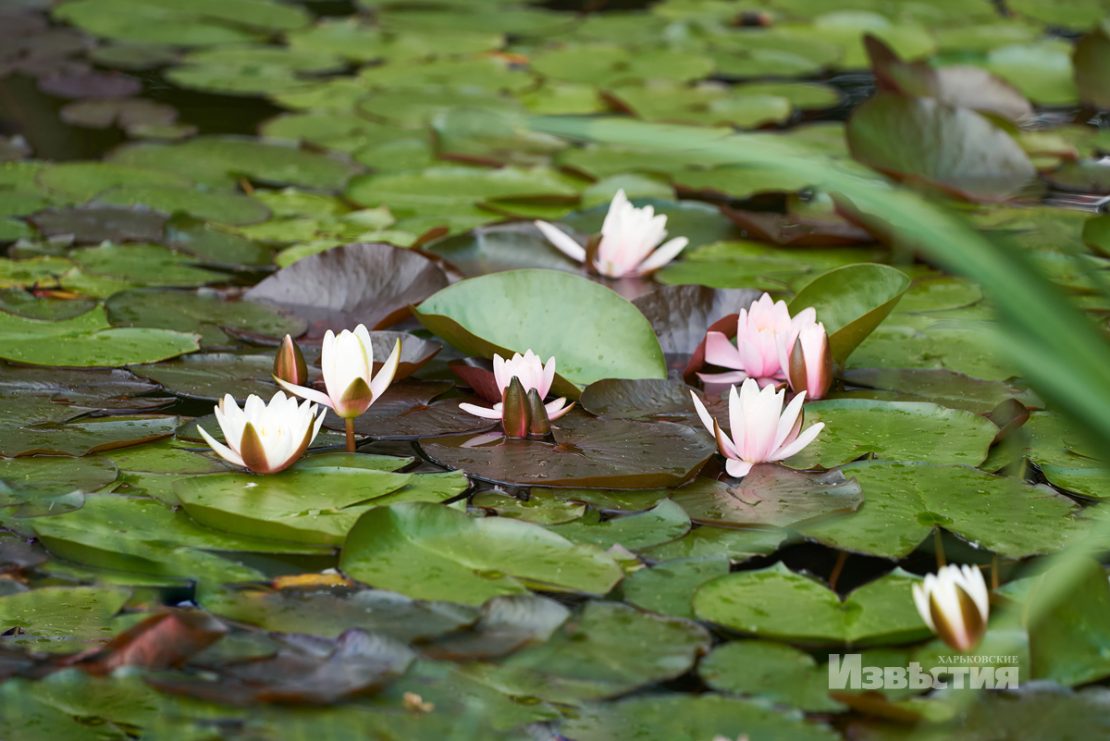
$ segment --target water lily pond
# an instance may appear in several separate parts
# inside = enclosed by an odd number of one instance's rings
[[[697,741],[1110,738],[1110,525],[1100,501],[1110,497],[1110,10],[1108,0],[550,0],[1,0],[0,5],[0,739]]]

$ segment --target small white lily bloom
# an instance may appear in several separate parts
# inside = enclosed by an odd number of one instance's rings
[[[365,325],[359,324],[354,331],[344,330],[337,336],[329,329],[323,339],[320,364],[327,394],[308,387],[293,384],[278,377],[274,379],[280,387],[292,394],[333,409],[340,418],[352,419],[361,415],[384,393],[392,382],[400,363],[401,343],[397,341],[392,352],[376,375],[373,374],[373,354],[371,338]]]
[[[754,464],[784,460],[799,452],[812,442],[824,427],[824,423],[815,423],[802,432],[804,392],[798,393],[783,410],[785,391],[778,391],[772,386],[766,386],[761,390],[756,380],[748,378],[737,392],[737,386],[731,386],[729,400],[729,424],[731,436],[725,434],[696,393],[691,392],[696,410],[703,424],[715,437],[719,451],[726,459],[726,470],[729,475],[738,478],[747,475]]]
[[[614,278],[645,276],[661,268],[673,260],[688,244],[687,237],[677,237],[665,242],[667,216],[663,214],[656,215],[652,206],[637,208],[631,204],[622,189],[615,194],[603,223],[595,254],[590,267],[603,276]],[[572,260],[585,263],[589,257],[586,249],[567,233],[547,222],[536,220],[535,225],[552,244]]]
[[[267,405],[258,395],[250,395],[241,410],[231,395],[225,395],[215,407],[215,416],[228,444],[220,443],[205,430],[198,426],[199,433],[218,455],[233,465],[247,468],[256,473],[275,473],[286,469],[299,459],[317,435],[323,423],[326,412],[307,400],[299,405],[297,399],[278,391]]]
[[[923,583],[913,584],[913,598],[918,611],[925,623],[947,644],[958,651],[965,652],[974,648],[985,633],[989,616],[989,593],[982,573],[977,566],[953,565],[942,567],[936,575],[930,574],[926,576]]]
[[[556,362],[554,357],[549,358],[545,365],[530,348],[524,355],[517,353],[507,360],[495,353],[493,360],[493,371],[495,380],[503,401],[495,404],[491,408],[483,407],[468,403],[460,403],[459,407],[469,413],[486,419],[497,420],[502,419],[504,407],[504,397],[514,377],[519,380],[525,393],[535,390],[541,402],[547,396],[554,380],[556,369]],[[563,396],[544,404],[549,421],[556,420],[568,412],[573,407]]]

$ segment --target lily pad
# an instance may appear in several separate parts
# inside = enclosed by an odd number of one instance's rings
[[[729,573],[729,560],[723,556],[703,558],[691,558],[669,561],[635,571],[622,581],[621,590],[626,601],[640,608],[663,614],[695,620],[692,605],[693,595],[697,588],[706,582]]]
[[[429,259],[417,253],[383,244],[351,244],[307,257],[279,271],[250,289],[245,295],[248,300],[273,304],[285,308],[310,322],[311,336],[320,337],[328,328],[338,331],[362,323],[373,329],[383,328],[406,316],[410,307],[447,285],[446,274]]]
[[[692,354],[703,339],[707,327],[728,315],[737,313],[740,308],[746,307],[760,297],[755,290],[730,288],[721,289],[690,285],[664,285],[651,292],[632,301],[650,321],[658,337],[663,351],[668,354],[681,355]]]
[[[162,329],[144,328],[110,328],[103,308],[98,308],[73,318],[54,322],[26,319],[9,314],[0,314],[0,358],[25,364],[76,367],[108,367],[162,360],[199,349],[196,335]]]
[[[825,667],[819,666],[812,656],[791,646],[759,640],[732,641],[719,646],[699,664],[699,674],[709,686],[718,691],[764,699],[813,712],[834,712],[843,708],[842,704],[829,697],[829,678]]]
[[[575,488],[646,489],[678,485],[695,475],[713,453],[712,439],[685,426],[667,422],[648,423],[622,420],[600,420],[568,426],[566,417],[554,431],[554,441],[510,439],[499,435],[463,435],[424,439],[420,447],[430,459],[447,467],[464,471],[471,477],[504,484]]]
[[[910,285],[909,279],[900,270],[877,264],[861,264],[840,267],[819,275],[799,290],[789,304],[792,315],[811,307],[816,310],[818,320],[824,324],[829,336],[830,349],[836,362],[843,363],[852,352],[891,312]]]
[[[604,594],[620,580],[622,573],[615,561],[594,546],[578,545],[535,525],[505,518],[472,518],[454,510],[431,504],[412,502],[371,509],[360,519],[347,538],[341,556],[341,568],[350,575],[378,587],[395,590],[419,599],[442,599],[476,606],[493,596],[524,593],[528,586],[550,590]]]
[[[518,652],[496,665],[473,665],[468,673],[513,695],[539,697],[555,702],[572,703],[620,695],[639,687],[679,676],[692,666],[697,656],[708,649],[710,635],[703,627],[691,621],[653,615],[619,603],[595,601],[587,604],[581,614],[573,617],[546,643]],[[642,650],[651,645],[652,651]]]
[[[738,484],[699,478],[674,492],[671,497],[699,524],[721,527],[787,527],[837,514],[855,511],[863,500],[859,484],[836,470],[820,474],[804,474],[776,465],[758,465]]]
[[[754,634],[762,638],[827,645],[847,643],[857,645],[906,643],[921,639],[930,633],[907,596],[917,578],[897,570],[855,590],[843,601],[830,589],[807,577],[790,571],[782,563],[765,569],[733,573],[705,583],[694,596],[694,609],[698,617],[734,630]]]
[[[1036,174],[1033,165],[1014,139],[979,113],[968,109],[950,107],[930,98],[911,98],[892,93],[881,93],[855,110],[848,124],[848,141],[854,157],[883,172],[908,180],[922,181],[966,198],[990,201],[1005,200],[1030,183]]]
[[[542,270],[514,270],[468,279],[443,290],[424,301],[414,311],[418,319],[433,332],[468,353],[488,357],[498,352],[504,356],[531,349],[543,357],[556,356],[558,374],[554,387],[558,393],[577,396],[580,388],[603,378],[665,378],[664,356],[649,323],[632,305],[612,291],[589,280],[560,271]]]
[[[32,455],[54,455],[79,456],[143,443],[172,435],[178,424],[178,418],[170,416],[125,416],[121,417],[98,417],[72,421],[62,424],[47,422],[20,427],[18,423],[0,424],[0,455],[12,457]]]
[[[869,454],[883,459],[976,465],[983,462],[999,428],[988,419],[960,409],[952,409],[928,402],[892,402],[861,399],[828,399],[805,405],[806,423],[824,421],[826,427],[812,444],[787,462],[791,467],[804,468],[820,465],[827,468],[847,463]]]
[[[636,551],[679,538],[690,530],[690,519],[681,507],[670,500],[664,499],[652,508],[642,512],[602,520],[596,510],[575,521],[547,526],[548,529],[574,542],[591,544],[607,550],[617,545],[630,551]]]
[[[6,633],[20,628],[19,636],[5,636],[6,645],[20,645],[40,651],[53,652],[66,652],[85,645],[91,641],[105,641],[112,636],[111,618],[121,609],[131,595],[128,590],[109,587],[74,587],[52,586],[0,597],[0,632]]]
[[[1074,503],[1049,488],[992,475],[969,467],[875,461],[865,461],[844,467],[844,473],[858,480],[865,500],[857,512],[838,519],[800,526],[802,534],[836,548],[893,559],[907,556],[938,527],[953,533],[976,546],[1013,559],[1058,550],[1081,530]],[[1054,522],[1053,528],[1044,528],[1044,522]]]

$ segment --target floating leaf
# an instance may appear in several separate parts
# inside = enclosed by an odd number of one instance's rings
[[[869,454],[883,459],[976,465],[983,462],[999,428],[988,419],[963,410],[946,408],[929,402],[896,402],[861,399],[828,399],[806,405],[806,424],[822,421],[827,425],[811,445],[788,461],[788,465],[799,469],[820,465],[827,468],[847,463]]]
[[[617,545],[630,551],[637,551],[677,539],[690,530],[690,519],[679,505],[665,498],[653,507],[642,512],[602,520],[598,514],[591,513],[572,522],[550,525],[548,529],[574,542],[592,544],[607,550]]]
[[[27,591],[0,596],[0,634],[19,629],[19,635],[9,635],[4,638],[7,645],[20,645],[40,651],[57,652],[79,649],[91,641],[106,640],[112,636],[111,619],[123,606],[130,596],[129,590],[109,587],[75,587],[49,586]]]
[[[818,276],[801,288],[788,305],[793,315],[810,306],[817,311],[817,319],[825,325],[833,358],[836,362],[843,363],[852,352],[891,312],[910,285],[909,279],[900,270],[877,264],[860,264],[836,268]]]
[[[833,547],[893,559],[907,556],[938,527],[956,534],[970,543],[1012,559],[1053,551],[1064,546],[1080,529],[1074,504],[1049,488],[991,475],[970,467],[873,461],[865,461],[844,467],[845,474],[858,480],[865,501],[856,513],[838,519],[801,526],[803,534]],[[1053,528],[1045,528],[1044,522],[1054,522]]]
[[[787,645],[757,640],[728,642],[719,646],[699,664],[699,674],[709,686],[718,691],[758,698],[762,698],[808,711],[821,712],[837,711],[844,706],[829,697],[829,679],[827,670],[806,653]]]
[[[887,644],[911,642],[927,636],[930,632],[907,597],[916,578],[897,570],[855,590],[843,601],[830,589],[807,577],[790,571],[781,563],[765,569],[733,573],[705,583],[694,596],[694,609],[698,617],[731,629],[771,639],[822,644]]]
[[[668,422],[649,423],[621,420],[599,420],[570,426],[567,417],[554,430],[554,441],[510,439],[495,433],[494,437],[466,435],[424,439],[420,446],[430,459],[448,467],[465,471],[469,476],[497,483],[521,485],[579,488],[645,489],[678,485],[692,477],[712,455],[713,447],[709,437],[688,427]]]
[[[729,559],[723,556],[714,557],[681,559],[662,563],[635,571],[622,581],[621,590],[626,601],[635,606],[663,614],[690,619],[694,619],[692,600],[695,590],[706,582],[729,573]]]
[[[578,591],[603,595],[620,580],[621,570],[609,556],[593,546],[575,544],[540,527],[508,518],[471,518],[462,513],[433,504],[414,502],[375,508],[363,515],[347,538],[341,556],[341,568],[351,576],[382,588],[393,589],[418,599],[444,599],[465,604],[480,604],[492,596],[524,593],[527,586],[556,591]]]
[[[530,349],[545,358],[554,355],[557,360],[556,392],[577,396],[579,388],[602,378],[664,378],[665,368],[662,352],[648,321],[632,305],[612,291],[589,280],[560,271],[540,270],[515,270],[464,280],[429,297],[414,310],[418,319],[433,332],[469,354],[491,357],[495,352],[507,356]]]
[[[287,309],[310,322],[312,336],[322,336],[325,329],[353,329],[354,324],[363,323],[372,329],[380,329],[406,317],[410,306],[425,299],[448,284],[442,270],[427,258],[417,253],[383,244],[351,244],[307,257],[265,279],[246,293],[247,300],[274,304]]]
[[[848,141],[854,156],[862,162],[886,173],[910,180],[919,180],[971,199],[1001,201],[1015,194],[1033,179],[1035,171],[1027,156],[1009,135],[980,114],[968,109],[949,107],[931,98],[911,98],[891,93],[880,93],[855,110],[848,126]]]
[[[835,514],[855,511],[863,500],[859,485],[838,471],[815,474],[798,473],[779,465],[756,465],[738,484],[699,478],[674,492],[671,497],[699,524],[721,527],[786,527]]]

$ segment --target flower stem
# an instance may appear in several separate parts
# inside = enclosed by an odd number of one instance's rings
[[[938,570],[946,565],[946,559],[943,545],[942,536],[940,528],[934,528],[934,536],[935,554]]]
[[[347,418],[345,421],[346,443],[346,452],[355,452],[356,448],[355,441],[354,418]]]

